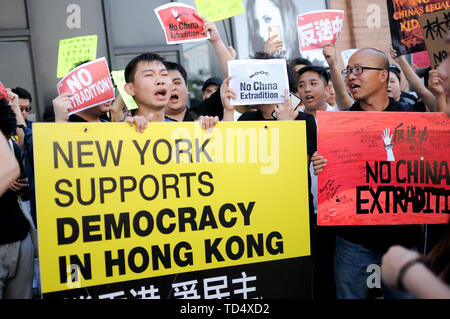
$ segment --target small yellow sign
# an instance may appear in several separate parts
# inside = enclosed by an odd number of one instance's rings
[[[62,78],[78,64],[87,60],[95,60],[97,56],[97,49],[98,35],[90,35],[88,36],[83,36],[59,40],[58,58],[57,67],[57,78]]]
[[[133,110],[138,108],[138,106],[135,101],[133,97],[134,96],[131,96],[125,91],[124,86],[126,84],[124,74],[124,70],[120,70],[118,71],[112,71],[111,74],[115,84],[128,110]]]
[[[222,20],[241,14],[245,12],[242,0],[223,0],[219,1],[203,0],[195,0],[196,8],[200,15],[205,18],[212,22],[214,22]]]

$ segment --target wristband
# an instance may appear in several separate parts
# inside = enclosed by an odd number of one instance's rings
[[[424,257],[417,257],[405,263],[400,269],[399,274],[397,280],[397,286],[399,289],[404,291],[405,289],[404,285],[403,284],[403,277],[404,277],[407,270],[412,266],[418,263],[420,263],[425,264],[425,260]]]

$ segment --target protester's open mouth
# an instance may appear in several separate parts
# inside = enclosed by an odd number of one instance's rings
[[[306,95],[308,96],[305,96],[305,100],[309,102],[314,100],[314,96],[310,95]]]
[[[178,102],[179,98],[177,94],[174,94],[170,96],[170,102],[174,104]]]
[[[160,89],[155,92],[155,96],[159,99],[161,100],[165,100],[167,95],[167,89],[163,88],[164,89]]]
[[[352,91],[354,91],[360,88],[360,86],[356,84],[350,84],[350,86],[349,86]]]

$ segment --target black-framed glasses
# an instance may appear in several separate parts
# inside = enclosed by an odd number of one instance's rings
[[[385,69],[380,68],[368,67],[362,66],[358,66],[350,69],[345,69],[341,71],[342,76],[345,78],[351,73],[355,74],[353,75],[358,75],[362,74],[364,70],[379,70],[381,71]]]

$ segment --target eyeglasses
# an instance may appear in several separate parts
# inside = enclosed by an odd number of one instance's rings
[[[32,107],[31,106],[27,106],[25,107],[20,107],[21,112],[26,111],[26,112],[30,112],[32,109]]]
[[[381,68],[367,67],[362,66],[358,66],[351,69],[345,69],[341,71],[341,73],[344,78],[348,77],[349,74],[352,73],[355,75],[359,75],[363,73],[364,70],[381,70],[379,71],[385,70]]]

